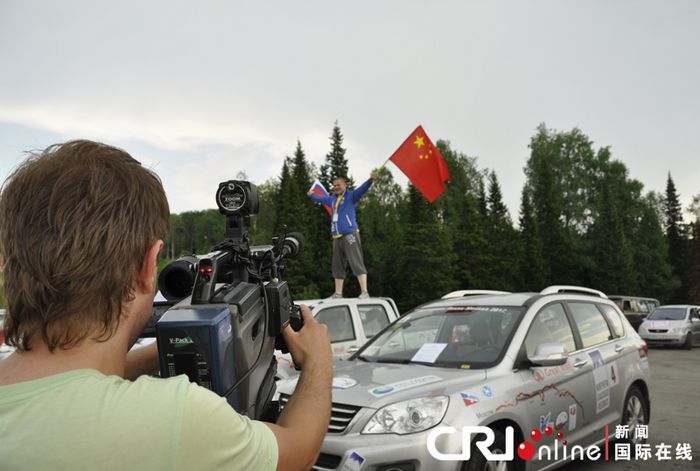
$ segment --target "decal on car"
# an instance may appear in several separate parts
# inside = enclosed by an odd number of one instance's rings
[[[465,406],[470,406],[479,402],[479,398],[475,395],[467,393],[460,393],[461,396],[463,400]]]
[[[522,392],[518,392],[514,400],[502,404],[496,407],[496,412],[499,412],[504,409],[516,407],[520,403],[532,398],[539,396],[542,403],[545,403],[545,393],[548,391],[554,391],[558,397],[569,397],[573,399],[581,412],[584,413],[584,411],[580,401],[576,398],[574,394],[566,390],[560,390],[555,384],[549,384],[540,389],[539,389],[530,393]]]
[[[332,383],[332,389],[347,389],[352,387],[356,385],[357,381],[351,378],[347,377],[334,377]]]
[[[362,467],[365,460],[359,453],[353,451],[347,459],[346,459],[341,471],[359,471]]]
[[[577,406],[576,404],[571,404],[568,408],[568,414],[569,418],[568,429],[570,431],[574,430],[576,426]]]
[[[422,385],[440,381],[443,379],[435,375],[425,376],[411,379],[376,387],[368,390],[370,394],[376,397],[381,397],[400,391]]]

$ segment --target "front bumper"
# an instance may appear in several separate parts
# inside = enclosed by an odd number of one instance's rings
[[[358,469],[350,464],[357,466],[358,458],[362,460],[361,469],[365,471],[383,471],[387,470],[418,471],[458,471],[460,463],[456,461],[441,461],[432,457],[428,451],[427,440],[430,429],[423,432],[405,435],[387,434],[361,434],[356,432],[344,434],[326,434],[321,451],[321,456],[313,468],[319,471],[342,470],[347,462],[350,469]],[[455,434],[443,440],[439,438],[437,445],[439,450],[461,450],[461,434]]]
[[[640,334],[641,338],[646,341],[649,346],[672,345],[682,345],[685,341],[686,337],[686,333],[679,334],[673,333],[659,333],[645,332]]]

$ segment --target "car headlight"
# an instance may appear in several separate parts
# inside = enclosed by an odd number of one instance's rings
[[[685,330],[685,328],[683,327],[674,327],[671,332],[675,334],[683,334]]]
[[[434,396],[393,403],[378,410],[363,429],[362,434],[376,434],[395,433],[400,435],[420,432],[439,424],[444,418],[450,399],[446,396]]]

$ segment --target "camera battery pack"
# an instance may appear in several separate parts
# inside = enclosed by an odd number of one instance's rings
[[[230,309],[226,305],[207,308],[168,310],[155,325],[160,359],[161,376],[168,377],[186,374],[190,380],[224,397],[235,382],[235,368],[233,342],[233,331]],[[235,393],[226,398],[234,408],[239,409]]]

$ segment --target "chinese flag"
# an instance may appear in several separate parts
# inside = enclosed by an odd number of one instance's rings
[[[445,182],[451,179],[446,163],[439,151],[433,144],[420,124],[416,129],[393,154],[390,159],[408,178],[413,184],[427,199],[431,203],[445,191]]]

